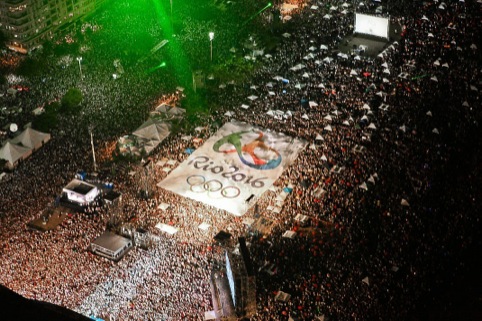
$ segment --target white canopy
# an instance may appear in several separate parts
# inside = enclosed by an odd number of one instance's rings
[[[25,147],[36,150],[51,139],[51,135],[50,134],[37,131],[29,127],[29,128],[25,129],[22,133],[11,140],[12,144],[20,144]]]
[[[9,168],[13,168],[19,160],[24,159],[31,155],[32,151],[30,148],[17,145],[10,142],[7,142],[0,150],[0,159],[3,159],[7,161],[7,165]]]
[[[186,112],[186,110],[175,106],[168,110],[167,114],[173,116],[181,116],[185,114]]]
[[[158,120],[153,119],[149,119],[144,123],[137,129],[132,134],[142,139],[149,140],[154,140],[160,142],[166,138],[170,133],[170,126],[168,123]]]
[[[294,66],[289,69],[295,71],[297,70],[300,70],[306,67],[304,64],[298,64]]]

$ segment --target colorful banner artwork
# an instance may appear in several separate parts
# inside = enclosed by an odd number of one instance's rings
[[[305,142],[286,135],[255,127],[245,123],[233,121],[225,124],[210,138],[162,181],[157,185],[165,189],[181,195],[227,211],[238,216],[243,215],[254,202],[249,202],[262,195],[279,177],[285,168],[291,165],[297,157],[300,150],[306,146]]]

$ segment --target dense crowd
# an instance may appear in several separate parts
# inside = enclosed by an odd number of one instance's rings
[[[56,99],[71,86],[80,86],[84,94],[83,113],[66,119],[51,141],[0,182],[0,213],[5,213],[0,226],[0,282],[23,295],[69,307],[86,315],[111,316],[118,320],[203,320],[205,311],[213,310],[209,283],[210,271],[222,263],[222,250],[210,241],[219,230],[229,231],[234,238],[247,235],[252,256],[257,267],[272,266],[271,274],[260,268],[257,275],[257,312],[252,320],[288,320],[289,316],[303,320],[312,320],[323,315],[333,320],[398,320],[414,309],[422,295],[432,290],[431,277],[460,250],[468,246],[478,218],[469,210],[474,206],[476,187],[468,181],[464,191],[454,190],[452,195],[465,195],[466,203],[456,199],[443,200],[453,211],[443,211],[431,194],[440,187],[438,174],[450,170],[452,156],[459,151],[458,143],[469,137],[480,119],[480,51],[475,43],[481,26],[480,4],[474,1],[450,1],[442,8],[435,2],[428,2],[406,17],[397,17],[397,12],[391,12],[391,20],[403,26],[402,38],[376,57],[338,56],[336,49],[341,39],[352,32],[352,15],[340,12],[345,8],[342,1],[332,1],[335,11],[324,5],[315,10],[309,4],[291,17],[292,33],[271,56],[258,58],[260,66],[250,81],[223,86],[208,83],[208,98],[223,106],[197,125],[206,127],[198,136],[208,139],[217,129],[216,125],[234,119],[306,140],[308,145],[295,162],[245,216],[239,218],[159,188],[147,200],[139,197],[140,179],[146,169],[156,184],[168,175],[157,162],[165,158],[180,163],[189,156],[183,151],[194,143],[185,139],[186,132],[172,133],[151,156],[152,166],[113,167],[103,171],[106,180],[115,182],[116,189],[123,193],[121,210],[132,226],[146,228],[154,237],[150,250],[135,249],[118,263],[112,263],[89,253],[89,243],[102,233],[112,214],[107,207],[94,216],[70,214],[59,229],[42,234],[28,231],[26,224],[52,203],[61,189],[77,171],[91,166],[90,147],[86,130],[75,124],[82,122],[104,127],[97,139],[98,145],[132,129],[144,120],[139,111],[129,110],[129,106],[151,106],[158,97],[175,87],[175,79],[159,80],[159,76],[145,77],[145,71],[129,67],[120,79],[112,79],[114,53],[99,53],[93,48],[85,53],[84,79],[79,83],[78,65],[73,64],[55,72],[55,77],[44,76],[31,80],[33,94],[20,97],[27,110],[35,108],[39,101]],[[243,221],[261,217],[273,223],[271,233],[262,235]],[[294,186],[279,214],[268,209],[277,202],[277,193],[287,186]],[[173,236],[161,233],[153,226],[160,222],[180,228]],[[298,214],[308,215],[311,224],[302,227],[294,218]],[[287,302],[275,301],[275,294],[280,290],[292,295]],[[297,231],[294,239],[281,237],[286,230]],[[211,225],[207,231],[197,228],[202,222]],[[158,208],[163,202],[170,206],[164,210]],[[103,20],[96,22],[102,31]],[[329,12],[332,19],[322,18]]]

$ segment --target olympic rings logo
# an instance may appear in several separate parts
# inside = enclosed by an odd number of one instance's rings
[[[201,193],[208,192],[208,194],[215,193],[219,193],[222,197],[232,199],[238,197],[241,193],[240,189],[234,186],[228,186],[224,187],[221,181],[214,179],[208,180],[202,175],[191,175],[186,178],[187,183],[190,187],[190,191],[197,193]]]

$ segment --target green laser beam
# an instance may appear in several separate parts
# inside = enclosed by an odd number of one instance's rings
[[[149,74],[157,70],[166,66],[166,62],[162,61],[164,62],[162,62],[158,65],[148,69],[146,72],[148,74]]]
[[[257,12],[254,14],[243,23],[242,26],[246,25],[246,24],[260,14],[267,9],[272,6],[272,4],[270,1],[265,7],[261,9]]]
[[[171,22],[172,17],[168,14],[170,11],[170,6],[165,4],[164,1],[152,0],[157,18],[159,28],[163,30],[163,35],[165,39],[169,41],[169,46],[165,46],[167,53],[169,66],[175,73],[178,84],[182,86],[186,86],[191,83],[191,68],[188,60],[177,38],[173,36],[173,26]]]

